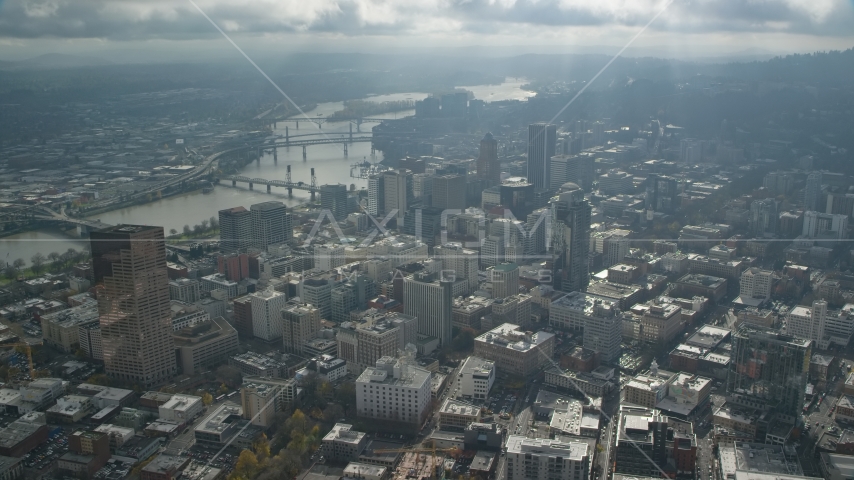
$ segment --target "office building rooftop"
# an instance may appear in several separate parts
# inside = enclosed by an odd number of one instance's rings
[[[581,442],[564,442],[557,440],[539,438],[533,439],[518,435],[509,435],[506,442],[506,447],[507,453],[526,454],[530,453],[535,454],[551,456],[558,456],[576,461],[581,461],[587,456],[589,456],[589,444]]]

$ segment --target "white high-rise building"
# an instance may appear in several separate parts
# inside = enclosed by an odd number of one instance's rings
[[[847,238],[847,230],[848,216],[841,214],[828,214],[815,211],[806,211],[804,214],[804,221],[802,235],[808,238],[821,238],[841,240]]]
[[[762,299],[766,300],[770,298],[771,290],[773,279],[773,272],[769,270],[763,270],[752,266],[743,272],[740,279],[740,296],[753,299]]]
[[[169,282],[170,299],[188,303],[194,303],[200,299],[200,286],[198,281],[187,278],[181,277],[170,281]]]
[[[254,336],[268,342],[281,339],[282,333],[282,326],[280,312],[287,302],[287,294],[274,290],[270,288],[261,292],[257,292],[251,295],[251,299],[253,332]]]
[[[393,268],[405,264],[428,259],[428,248],[427,244],[410,235],[396,235],[398,236],[385,238],[374,242],[368,246],[366,254],[368,258],[379,257],[383,257],[389,259]]]
[[[296,302],[298,301],[294,300],[289,302],[281,309],[280,318],[282,332],[281,336],[285,353],[302,353],[306,342],[316,337],[320,329],[321,319],[320,310],[311,304]]]
[[[815,341],[820,349],[827,349],[832,344],[843,346],[847,345],[854,333],[854,305],[848,303],[840,310],[829,311],[826,300],[815,300],[811,307],[799,306],[794,307],[786,316],[786,333],[797,338]]]
[[[821,299],[813,302],[812,308],[803,306],[796,306],[786,315],[786,333],[798,338],[819,342],[824,335],[824,324],[827,317],[827,303]]]
[[[563,184],[575,180],[579,175],[580,162],[577,161],[577,156],[564,154],[562,155],[556,155],[552,157],[550,167],[551,171],[550,178],[550,190],[555,191]]]
[[[386,214],[397,209],[397,219],[399,227],[403,225],[403,218],[413,199],[413,176],[411,170],[402,169],[398,171],[384,173],[383,177],[385,208]]]
[[[317,307],[320,311],[321,318],[327,319],[331,318],[332,309],[331,296],[333,288],[339,284],[334,274],[323,274],[303,279],[298,286],[297,291],[301,301]]]
[[[381,214],[384,210],[385,202],[383,175],[371,175],[368,180],[368,192],[367,213],[374,216]]]
[[[599,352],[603,362],[610,363],[619,361],[621,353],[622,329],[622,315],[618,308],[618,301],[581,292],[572,292],[565,296],[552,301],[549,306],[549,322],[552,327],[582,334],[582,345],[586,348]]]
[[[453,272],[453,276],[458,280],[465,279],[468,283],[468,287],[466,293],[470,293],[476,290],[478,286],[478,252],[473,250],[463,248],[461,244],[457,243],[449,243],[444,245],[434,247],[434,258],[442,262],[442,270],[445,271],[446,276]]]
[[[460,370],[460,388],[462,396],[471,398],[475,400],[483,400],[487,398],[494,383],[496,374],[494,362],[474,356],[470,356],[465,361]]]
[[[603,267],[609,267],[623,262],[624,257],[629,254],[630,242],[630,231],[622,229],[614,229],[603,232],[591,232],[590,245],[591,252],[600,253],[602,254]]]
[[[431,372],[415,365],[413,359],[406,357],[399,359],[386,356],[379,359],[374,367],[367,368],[355,381],[357,415],[365,422],[385,422],[412,427],[417,430],[426,419],[430,411],[429,407],[431,399]]]
[[[508,480],[587,480],[589,476],[589,460],[591,455],[589,445],[584,442],[566,442],[555,439],[539,438],[534,439],[519,435],[509,435],[506,444],[506,456],[504,477]]]
[[[325,244],[323,245],[319,245],[314,248],[314,269],[321,271],[329,271],[345,264],[345,250],[343,245],[335,244],[331,245]]]
[[[493,298],[500,299],[515,295],[519,293],[519,267],[514,263],[502,263],[493,267],[487,268],[487,279],[492,285],[492,290]]]
[[[504,236],[498,235],[489,235],[483,242],[480,252],[481,256],[481,266],[484,268],[494,266],[503,262],[505,257],[505,247]]]
[[[419,272],[404,279],[404,313],[418,318],[418,333],[438,338],[442,346],[448,345],[452,338],[452,319],[453,281],[438,280],[436,274],[426,274]]]

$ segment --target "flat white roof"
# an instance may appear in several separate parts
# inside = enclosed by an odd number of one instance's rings
[[[562,442],[558,440],[546,439],[541,438],[533,439],[518,435],[509,435],[506,443],[507,453],[512,453],[516,454],[529,453],[539,455],[558,456],[575,461],[582,461],[585,457],[589,456],[589,444],[580,442]]]
[[[185,411],[191,408],[196,404],[202,402],[202,398],[197,396],[176,394],[172,396],[172,398],[159,407],[165,409],[179,411]]]

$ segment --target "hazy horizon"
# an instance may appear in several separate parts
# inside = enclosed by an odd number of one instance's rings
[[[750,60],[789,54],[848,49],[854,45],[854,2],[847,0],[785,0],[760,2],[734,1],[605,1],[592,4],[567,0],[501,0],[385,2],[366,0],[320,0],[305,4],[296,1],[236,3],[222,0],[168,1],[163,0],[108,2],[89,0],[0,0],[0,61],[18,61],[52,53],[89,56],[116,63],[203,61],[236,58],[237,53],[199,11],[203,12],[250,55],[264,57],[297,53],[430,54],[449,56],[474,54],[500,57],[534,53],[555,54],[594,53],[612,55],[638,35],[624,55],[630,57],[652,57],[683,60],[745,57]]]

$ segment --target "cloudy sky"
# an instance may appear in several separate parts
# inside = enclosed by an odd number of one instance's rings
[[[854,47],[854,0],[194,0],[203,11],[248,51],[329,51],[402,52],[408,50],[443,50],[472,46],[486,46],[511,52],[576,52],[585,48],[621,47],[663,8],[663,13],[637,40],[634,47],[669,53],[673,56],[726,54],[737,52],[789,53]],[[116,57],[116,52],[137,52],[139,59],[210,53],[225,47],[223,38],[188,0],[0,0],[0,59],[18,59],[50,52],[85,53]]]

